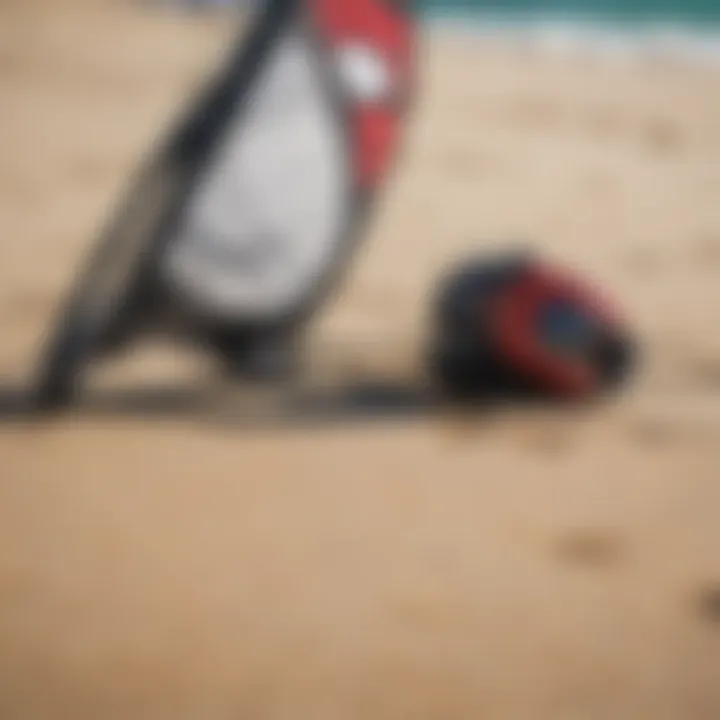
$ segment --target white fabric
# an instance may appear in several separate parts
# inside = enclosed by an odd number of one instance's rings
[[[242,112],[201,180],[165,260],[164,271],[169,282],[201,310],[219,318],[264,320],[285,312],[306,296],[332,259],[343,237],[351,201],[351,177],[345,135],[309,37],[298,27],[274,49],[271,61],[256,82],[248,111]]]

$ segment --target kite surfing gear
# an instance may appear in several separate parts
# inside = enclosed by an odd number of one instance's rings
[[[376,194],[390,174],[414,91],[414,18],[408,3],[396,0],[266,0],[225,65],[153,159],[144,167],[76,285],[52,335],[40,372],[35,401],[39,409],[52,409],[70,404],[80,390],[91,362],[111,350],[121,350],[142,332],[166,330],[200,341],[238,369],[258,365],[257,343],[278,346],[277,337],[292,338],[328,299],[349,263]],[[287,360],[272,367],[292,366]]]
[[[434,307],[435,321],[430,353],[431,374],[442,389],[457,399],[475,399],[492,395],[531,394],[560,399],[583,399],[613,389],[623,382],[632,368],[633,350],[629,331],[595,290],[566,272],[550,266],[527,254],[519,253],[467,263],[450,273],[444,280]]]

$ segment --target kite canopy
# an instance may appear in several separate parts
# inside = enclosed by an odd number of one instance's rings
[[[40,374],[36,404],[45,408],[67,405],[77,393],[85,367],[104,352],[125,346],[142,331],[163,330],[203,338],[222,355],[218,332],[233,338],[245,328],[299,327],[322,305],[346,269],[377,190],[387,178],[399,142],[413,89],[414,61],[414,18],[408,4],[394,0],[268,0],[258,11],[224,65],[139,174],[74,287],[54,332]]]
[[[263,324],[295,315],[318,298],[318,287],[326,288],[349,249],[368,200],[384,181],[398,146],[412,81],[413,31],[411,15],[397,4],[386,0],[310,0],[292,3],[289,11],[276,10],[277,26],[258,59],[256,73],[243,101],[229,108],[213,149],[201,168],[178,221],[162,267],[164,281],[193,311],[222,322]]]

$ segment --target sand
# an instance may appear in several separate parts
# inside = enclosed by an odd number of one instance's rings
[[[491,415],[470,423],[451,418],[252,432],[194,417],[80,416],[40,427],[0,426],[0,718],[13,719],[331,720],[350,719],[714,720],[720,716],[720,246],[720,86],[717,73],[676,63],[573,60],[478,43],[434,31],[425,35],[423,89],[405,153],[348,284],[323,319],[323,329],[355,340],[358,357],[371,344],[389,346],[421,328],[424,299],[441,266],[466,252],[523,240],[593,277],[621,301],[645,346],[644,370],[630,393],[607,405],[578,413]],[[158,11],[36,1],[0,4],[0,323],[0,371],[8,383],[26,379],[59,297],[130,172],[157,132],[209,69],[230,29],[221,18],[177,19]]]

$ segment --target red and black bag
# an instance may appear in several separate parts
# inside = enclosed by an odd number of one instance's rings
[[[627,376],[632,366],[634,350],[630,332],[606,299],[593,287],[570,273],[523,254],[471,261],[445,277],[435,307],[435,325],[431,351],[431,373],[442,388],[454,396],[470,398],[496,394],[529,393],[568,399],[586,398],[617,387]]]

